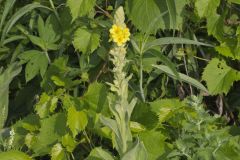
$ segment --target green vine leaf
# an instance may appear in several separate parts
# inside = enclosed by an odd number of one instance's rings
[[[69,108],[68,111],[67,124],[72,132],[74,137],[79,133],[79,132],[84,130],[88,123],[88,119],[86,113],[83,111],[77,111],[73,106]]]
[[[83,28],[78,28],[75,33],[74,36],[73,44],[76,50],[83,52],[85,54],[90,52],[91,53],[95,50],[96,50],[99,45],[100,39],[100,35],[97,33],[91,30]]]
[[[220,60],[216,58],[212,59],[204,70],[202,78],[205,82],[206,81],[209,92],[213,95],[224,93],[227,94],[231,87],[234,81],[239,81],[240,79],[240,72],[237,71],[228,66],[224,60]]]

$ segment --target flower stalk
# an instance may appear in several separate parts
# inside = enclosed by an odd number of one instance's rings
[[[142,144],[138,141],[133,144],[133,140],[130,128],[130,117],[137,100],[136,98],[133,98],[129,104],[128,99],[128,83],[132,76],[127,76],[127,74],[124,70],[124,68],[128,62],[126,58],[126,42],[129,41],[130,33],[124,22],[125,18],[124,17],[124,12],[122,7],[117,9],[114,18],[114,23],[110,31],[110,41],[114,41],[114,47],[110,51],[110,59],[113,63],[114,67],[112,71],[114,75],[113,83],[109,83],[111,91],[115,93],[115,98],[109,97],[109,106],[112,113],[114,117],[114,119],[107,118],[102,116],[101,119],[102,123],[109,127],[113,132],[113,139],[112,137],[114,147],[116,148],[122,160],[124,157],[129,156],[128,154],[131,150],[131,153],[136,157],[140,150],[144,148]]]

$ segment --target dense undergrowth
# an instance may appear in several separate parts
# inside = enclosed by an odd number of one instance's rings
[[[240,131],[239,127],[240,93],[240,25],[240,0],[61,0],[0,0],[0,160],[84,160],[236,160],[240,160]]]

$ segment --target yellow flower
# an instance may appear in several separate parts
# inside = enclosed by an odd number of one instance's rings
[[[122,46],[124,44],[131,39],[129,39],[130,35],[130,32],[128,28],[119,26],[118,27],[115,23],[109,31],[110,33],[110,41],[111,41],[115,42],[118,46]]]

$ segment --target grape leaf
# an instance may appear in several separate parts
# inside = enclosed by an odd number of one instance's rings
[[[237,71],[228,66],[225,61],[215,58],[213,59],[212,59],[204,70],[202,77],[203,80],[206,81],[209,92],[213,95],[223,93],[227,94],[234,81],[236,81],[240,80],[240,72]]]
[[[86,113],[83,111],[77,111],[73,106],[69,108],[68,111],[67,123],[69,127],[72,132],[74,137],[81,131],[84,130],[88,123],[88,119]]]
[[[73,44],[76,50],[83,52],[84,54],[89,52],[91,53],[99,46],[100,36],[99,34],[91,30],[83,28],[78,28],[75,33],[74,36]]]

